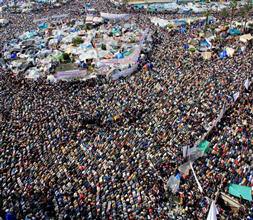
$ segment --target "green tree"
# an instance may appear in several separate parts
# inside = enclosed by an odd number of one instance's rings
[[[249,13],[251,12],[252,8],[252,1],[250,0],[248,0],[246,4],[240,9],[240,14],[243,18],[243,31],[247,30],[246,29],[246,25],[249,18]]]
[[[210,10],[207,10],[205,13],[205,23],[204,32],[205,34],[207,30],[209,25],[209,20],[210,14],[211,16]]]
[[[229,17],[229,13],[227,9],[225,7],[221,12],[221,16],[224,21],[224,23],[225,25],[228,17]]]
[[[72,42],[74,46],[76,46],[83,43],[84,42],[82,38],[81,37],[77,37],[73,39]]]
[[[230,24],[231,26],[233,19],[234,21],[235,13],[236,9],[238,4],[237,1],[238,0],[231,0],[230,2],[231,16],[231,20]]]

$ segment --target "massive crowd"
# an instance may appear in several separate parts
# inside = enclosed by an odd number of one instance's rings
[[[36,81],[24,79],[22,75],[17,75],[1,70],[0,77],[0,147],[0,217],[9,219],[206,219],[211,199],[215,199],[218,191],[226,192],[229,182],[253,187],[252,128],[253,123],[252,106],[252,85],[246,90],[243,85],[246,79],[252,80],[252,49],[248,47],[242,54],[223,60],[216,58],[210,61],[203,61],[200,57],[192,55],[183,49],[183,44],[194,34],[194,30],[185,34],[175,31],[170,32],[150,24],[147,14],[135,14],[134,19],[141,25],[150,27],[153,32],[153,50],[149,57],[155,68],[151,71],[141,71],[124,79],[102,83],[98,79],[95,83],[85,82],[60,82],[52,84],[42,79]],[[178,173],[179,166],[187,161],[182,155],[182,147],[194,145],[209,128],[225,104],[227,109],[221,121],[206,138],[211,144],[211,152],[195,161],[193,165],[203,189],[203,194],[199,191],[192,173],[181,175],[180,189],[173,196],[167,185],[169,177]],[[1,32],[1,43],[32,27],[32,20],[36,14],[25,15],[8,15],[12,21],[9,27]],[[252,201],[240,200],[242,207],[239,211],[233,212],[218,204],[219,214],[229,219],[253,219]],[[72,11],[75,16],[79,16],[80,2],[76,0],[73,4],[41,13],[58,14]],[[119,12],[108,2],[93,1],[92,4],[101,11]],[[240,90],[240,97],[234,103],[233,94]]]

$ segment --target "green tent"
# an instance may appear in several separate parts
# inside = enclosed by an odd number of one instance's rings
[[[201,142],[200,143],[198,146],[199,150],[203,152],[204,153],[206,153],[211,149],[209,148],[210,142],[206,141],[208,140],[204,140]]]
[[[252,201],[252,192],[251,187],[238,185],[239,184],[230,184],[229,187],[229,194],[233,195],[240,198],[241,197],[246,200],[251,201]]]

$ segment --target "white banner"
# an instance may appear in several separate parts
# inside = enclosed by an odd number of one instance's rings
[[[102,18],[110,20],[116,20],[127,19],[131,16],[128,14],[118,14],[104,13],[101,12],[100,14]]]

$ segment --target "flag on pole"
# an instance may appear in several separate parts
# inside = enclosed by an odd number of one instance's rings
[[[245,87],[247,91],[249,88],[250,83],[248,78],[247,78],[244,83],[244,87]]]
[[[191,168],[196,181],[199,189],[201,193],[203,193],[203,189],[199,181],[198,180],[195,172],[192,165],[192,162],[190,162],[190,168]]]
[[[218,212],[215,202],[216,201],[212,201],[209,211],[208,215],[207,220],[217,220],[217,216]]]
[[[236,101],[239,97],[240,93],[238,92],[236,92],[233,96],[234,102],[236,102]]]

